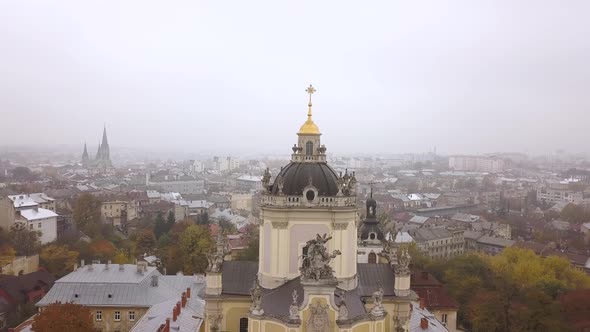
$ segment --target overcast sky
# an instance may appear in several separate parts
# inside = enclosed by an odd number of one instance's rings
[[[261,1],[43,1],[7,0],[0,3],[0,145],[57,144],[83,145],[86,140],[92,154],[106,122],[111,146],[149,148],[193,152],[243,153],[264,152],[289,153],[299,126],[305,121],[307,96],[304,90],[311,83],[318,90],[314,97],[314,115],[329,153],[426,152],[436,146],[440,153],[481,153],[498,151],[549,152],[562,148],[571,152],[590,152],[590,1],[503,0],[483,1]]]

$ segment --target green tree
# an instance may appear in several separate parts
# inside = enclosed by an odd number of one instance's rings
[[[207,265],[206,253],[212,248],[213,244],[208,228],[194,224],[187,227],[181,235],[179,245],[184,258],[184,273],[189,274],[204,272]]]
[[[218,220],[219,227],[225,232],[229,234],[232,234],[238,231],[235,225],[228,219],[224,217],[220,217]]]
[[[166,232],[167,232],[174,226],[175,222],[176,221],[174,212],[170,211],[169,212],[167,216],[167,224],[168,228]]]
[[[242,251],[238,254],[237,260],[242,261],[259,261],[259,234],[258,227],[249,227],[252,232],[251,234],[248,234],[249,238],[248,244],[247,248]]]
[[[165,220],[164,219],[163,214],[162,212],[158,212],[158,213],[155,220],[154,229],[154,234],[156,238],[157,239],[158,239],[169,230]]]
[[[11,243],[16,252],[17,256],[29,256],[37,253],[40,246],[40,233],[36,231],[32,231],[28,229],[25,224],[21,222],[17,222],[11,227],[10,234]]]

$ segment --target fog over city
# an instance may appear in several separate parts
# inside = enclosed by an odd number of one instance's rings
[[[69,146],[81,150],[85,141],[93,153],[106,123],[112,149],[129,148],[194,152],[240,153],[246,152],[289,153],[299,126],[305,121],[309,83],[318,89],[313,96],[314,119],[325,136],[323,141],[331,153],[369,153],[428,152],[436,146],[439,154],[504,152],[551,153],[559,149],[577,153],[589,153],[590,94],[589,1],[494,1],[429,1],[368,3],[333,1],[299,1],[286,3],[274,1],[192,1],[167,3],[146,1],[103,2],[71,1],[5,1],[0,4],[0,146]]]

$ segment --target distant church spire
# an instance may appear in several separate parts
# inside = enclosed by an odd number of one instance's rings
[[[101,146],[104,148],[105,146],[108,147],[108,142],[106,130],[106,124],[105,124],[103,129],[103,133]]]
[[[89,162],[89,157],[87,149],[87,145],[85,141],[84,148],[82,156],[82,164],[86,166]]]

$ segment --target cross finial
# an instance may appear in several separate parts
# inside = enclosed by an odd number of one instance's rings
[[[309,95],[309,105],[311,108],[312,104],[311,100],[312,94],[316,92],[316,90],[310,83],[310,86],[305,90]]]

